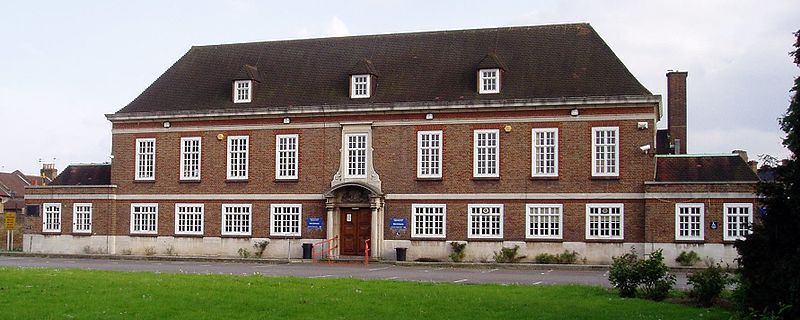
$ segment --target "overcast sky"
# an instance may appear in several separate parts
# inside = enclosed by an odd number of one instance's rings
[[[103,116],[124,107],[194,45],[369,34],[582,22],[590,22],[635,76],[653,93],[665,95],[666,69],[688,70],[688,147],[690,153],[720,153],[739,148],[747,150],[751,157],[765,153],[781,157],[788,157],[777,122],[788,106],[789,90],[798,71],[787,54],[794,44],[792,32],[800,29],[800,10],[794,1],[514,1],[403,1],[325,1],[320,3],[249,1],[101,1],[90,3],[75,1],[3,1],[0,5],[0,124],[4,137],[0,142],[0,171],[22,170],[27,173],[38,173],[40,161],[55,162],[60,171],[69,163],[106,162],[110,153],[110,124]]]

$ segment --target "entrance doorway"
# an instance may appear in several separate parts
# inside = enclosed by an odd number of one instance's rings
[[[371,211],[367,208],[359,210],[345,209],[343,207],[340,211],[340,223],[341,227],[340,232],[340,245],[341,255],[363,255],[365,248],[365,241],[371,237]]]

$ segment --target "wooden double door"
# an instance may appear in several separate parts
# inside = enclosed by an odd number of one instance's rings
[[[364,255],[366,246],[365,241],[371,238],[371,212],[368,207],[359,210],[345,209],[340,209],[340,245],[341,255]]]

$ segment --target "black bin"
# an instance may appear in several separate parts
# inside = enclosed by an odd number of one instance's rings
[[[303,259],[312,259],[312,255],[313,245],[312,243],[304,243],[303,245],[302,243],[303,255]]]
[[[406,261],[407,248],[398,248],[400,247],[396,248],[396,261]]]

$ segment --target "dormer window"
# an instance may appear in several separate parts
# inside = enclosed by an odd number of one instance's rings
[[[350,92],[353,99],[358,98],[369,98],[371,93],[370,90],[370,75],[366,74],[361,75],[351,75],[351,88]]]
[[[479,94],[500,93],[500,69],[479,69],[479,79],[478,86]]]
[[[251,102],[252,98],[252,80],[238,80],[234,82],[234,103],[247,103]]]

